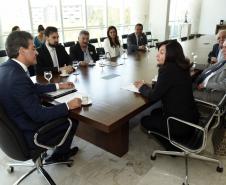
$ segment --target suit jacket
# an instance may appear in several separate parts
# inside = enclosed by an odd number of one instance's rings
[[[219,69],[208,81],[206,87],[208,89],[223,91],[226,91],[226,64],[224,64],[224,66]],[[223,60],[222,62],[224,62]],[[209,69],[208,67],[207,69]]]
[[[55,106],[47,107],[41,105],[40,95],[47,92],[55,91],[56,89],[55,85],[53,84],[46,85],[34,84],[20,65],[14,61],[9,59],[8,61],[0,65],[0,86],[5,88],[0,88],[0,104],[2,105],[14,125],[15,123],[17,127],[22,130],[25,136],[30,135],[35,131],[46,123],[52,120],[62,117],[67,116],[68,112],[67,104],[60,104]]]
[[[212,51],[210,51],[210,53],[208,55],[208,63],[212,62],[211,61],[211,57],[216,57],[217,58],[218,57],[219,49],[219,44],[214,44],[213,47]]]
[[[194,123],[198,122],[199,116],[198,111],[195,104],[192,89],[192,84],[191,77],[188,71],[181,69],[177,64],[173,63],[169,63],[165,66],[160,67],[156,84],[153,89],[147,86],[148,85],[143,85],[139,90],[143,96],[148,97],[152,104],[153,103],[162,100],[163,110],[165,121],[170,116],[172,116],[183,119],[183,120],[190,121]]]
[[[139,41],[138,40],[138,44],[137,46],[137,41],[135,33],[131,33],[133,34],[128,35],[127,39],[127,43],[128,53],[132,53],[138,50],[138,47],[142,45],[146,45],[147,43],[147,38],[145,34],[143,32],[142,34]]]
[[[76,44],[76,45],[70,47],[70,56],[72,61],[84,61],[84,52],[83,52],[79,43],[78,41]],[[95,63],[98,59],[99,61],[99,56],[97,54],[94,46],[90,44],[88,44],[88,49],[89,53]]]
[[[54,67],[52,59],[50,54],[45,44],[44,44],[39,48],[37,49],[38,53],[37,58],[36,73],[39,74],[43,74],[44,71],[51,71],[56,72],[59,70],[55,67]],[[72,63],[70,58],[65,49],[62,45],[59,44],[56,48],[57,57],[58,59],[59,67],[63,67],[66,63],[66,65],[71,65]]]

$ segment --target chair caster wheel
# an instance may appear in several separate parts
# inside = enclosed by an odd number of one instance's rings
[[[152,160],[156,160],[156,156],[152,156],[152,154],[150,158]]]
[[[14,167],[10,166],[7,168],[7,172],[11,174],[12,173],[14,172]]]
[[[186,185],[184,182],[182,185]],[[187,185],[189,185],[188,183]]]
[[[71,162],[67,164],[67,167],[72,167],[73,165],[73,161],[69,161]]]
[[[219,165],[216,169],[216,171],[222,173],[223,171],[223,167],[219,167]]]

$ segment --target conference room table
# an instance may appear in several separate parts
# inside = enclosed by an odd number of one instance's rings
[[[144,80],[148,83],[151,83],[153,78],[157,75],[158,71],[156,60],[157,49],[152,48],[147,52],[138,52],[127,56],[126,60],[122,57],[109,60],[103,63],[109,64],[102,67],[99,65],[100,61],[97,62],[95,66],[79,67],[78,70],[79,75],[72,74],[68,77],[60,77],[59,75],[55,75],[51,81],[52,83],[69,81],[74,83],[77,90],[89,96],[92,100],[92,104],[88,106],[84,106],[70,111],[69,116],[72,120],[76,119],[80,121],[76,134],[78,136],[113,154],[121,157],[129,151],[129,120],[151,105],[148,100],[137,93],[123,89],[126,86],[139,79]],[[194,52],[198,55],[197,63],[202,64],[207,63],[207,56],[215,40],[214,36],[202,36],[202,37],[182,42],[183,47],[187,57],[191,57],[191,53]],[[37,76],[32,79],[39,83],[47,83],[43,76]],[[57,104],[54,101],[48,103]]]

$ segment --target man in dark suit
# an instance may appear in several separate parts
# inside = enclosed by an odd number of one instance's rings
[[[226,30],[220,30],[217,35],[217,37],[218,43],[214,44],[212,51],[208,54],[208,63],[213,64],[217,62],[219,62],[223,60],[223,55],[221,49],[222,51],[224,41],[226,38]]]
[[[41,47],[37,49],[38,53],[37,59],[36,72],[38,74],[43,74],[44,70],[45,71],[61,72],[65,69],[67,73],[72,73],[73,69],[71,65],[71,60],[65,49],[62,45],[59,44],[59,37],[57,28],[53,27],[47,27],[45,30],[45,34],[46,42]]]
[[[83,31],[80,31],[77,44],[71,47],[70,48],[70,56],[72,61],[76,61],[80,62],[80,65],[85,66],[90,63],[95,62],[100,59],[96,52],[95,48],[93,45],[89,44],[89,32],[85,30],[81,30]]]
[[[144,51],[146,51],[147,39],[146,35],[143,32],[143,25],[139,23],[135,26],[135,33],[133,33],[129,35],[128,34],[127,41],[128,53],[132,53],[139,50]]]
[[[12,32],[8,37],[6,41],[6,49],[9,59],[7,62],[0,64],[0,103],[13,123],[17,125],[25,137],[29,147],[32,149],[36,147],[33,141],[34,133],[48,122],[58,118],[67,116],[69,110],[81,107],[81,99],[74,99],[69,102],[50,107],[46,107],[41,104],[40,95],[47,92],[55,91],[58,89],[64,89],[71,88],[75,85],[69,82],[65,83],[42,85],[33,83],[28,75],[28,67],[34,65],[35,65],[37,52],[33,43],[33,38],[30,33],[23,31],[19,31],[15,32]],[[56,161],[66,160],[77,153],[78,149],[77,147],[70,149],[71,143],[77,127],[78,123],[75,123],[66,141],[62,146],[55,150],[49,160]],[[60,134],[65,133],[68,124],[63,124],[63,126],[56,128],[54,128],[50,135],[45,136],[45,140],[47,145],[50,138]]]

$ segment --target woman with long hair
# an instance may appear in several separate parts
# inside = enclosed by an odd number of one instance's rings
[[[192,89],[192,82],[190,74],[190,61],[186,59],[181,46],[176,40],[168,40],[163,42],[158,45],[157,61],[157,65],[159,66],[158,78],[154,88],[150,88],[144,81],[136,81],[135,85],[139,90],[141,94],[149,99],[152,104],[158,101],[162,101],[162,107],[151,112],[151,116],[146,116],[141,119],[141,125],[146,131],[153,130],[157,131],[163,135],[168,136],[167,123],[167,118],[173,116],[195,124],[198,123],[199,118],[199,114],[195,104]],[[182,124],[180,124],[176,123],[170,124],[171,128],[170,130],[172,134],[171,137],[179,139],[180,141],[187,138],[191,136],[194,130],[187,126]],[[165,146],[168,147],[168,146],[172,147],[166,140]]]
[[[115,26],[110,26],[107,31],[107,37],[104,41],[104,47],[105,53],[109,53],[111,57],[115,57],[119,56],[123,53],[123,49],[122,48],[117,34],[117,30]]]

